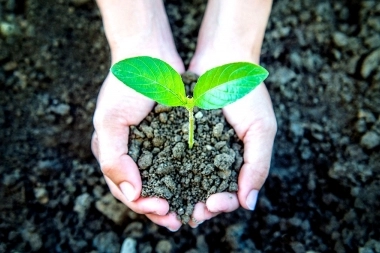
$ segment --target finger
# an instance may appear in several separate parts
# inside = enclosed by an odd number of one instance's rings
[[[139,171],[136,164],[131,157],[127,155],[128,149],[129,128],[125,125],[121,124],[116,120],[103,120],[103,123],[93,124],[96,126],[96,130],[93,136],[92,145],[92,150],[98,161],[103,174],[117,185],[125,195],[126,198],[130,201],[136,200],[139,196],[141,192],[141,180]],[[117,122],[114,124],[108,123],[110,122]]]
[[[234,193],[227,192],[223,192],[221,193],[217,193],[212,195],[207,199],[206,204],[208,210],[213,213],[230,212],[234,211],[235,210],[239,207],[239,202],[236,194]]]
[[[134,161],[131,161],[130,157],[129,157],[124,154],[122,154],[120,158],[115,160],[114,167],[118,168],[118,167],[122,168],[123,164],[131,169],[132,171],[135,166],[136,168]],[[98,136],[96,132],[94,132],[92,137],[91,148],[94,155],[98,161],[100,161],[99,146]],[[105,173],[106,167],[105,169],[104,163],[101,167],[104,174],[108,179],[109,180],[116,177],[118,180],[113,180],[117,182],[119,180],[122,181],[121,175],[123,174],[119,172],[120,171],[114,169],[110,170]],[[124,183],[122,188],[124,188],[125,192],[128,192],[128,186],[124,186],[126,185]],[[138,181],[140,179],[136,177],[134,181]],[[120,163],[119,167],[115,163]],[[138,177],[137,173],[133,176]],[[135,198],[136,197],[131,197],[131,199]],[[129,177],[132,178],[134,177]]]
[[[129,201],[135,200],[139,197],[141,190],[141,180],[139,171],[135,162],[128,155],[129,125],[138,125],[152,109],[154,102],[144,97],[131,89],[129,89],[114,77],[109,75],[102,87],[98,97],[97,106],[94,116],[94,126],[95,130],[92,147],[94,153],[100,165],[103,174],[113,181],[121,190]]]
[[[92,136],[91,143],[91,148],[92,152],[97,160],[98,160],[99,149],[98,148],[98,140],[96,132],[94,131]]]
[[[239,186],[238,195],[240,203],[243,207],[250,210],[254,210],[256,204],[258,192],[263,185],[268,175],[270,164],[275,131],[273,131],[273,127],[265,121],[260,121],[258,122],[254,122],[250,127],[244,138],[244,164],[241,169],[239,174],[238,183]]]
[[[177,219],[177,215],[174,213],[170,213],[164,216],[163,216],[152,214],[147,214],[146,216],[153,222],[161,226],[163,226],[167,228],[169,230],[173,232],[177,231],[182,225],[181,221]]]
[[[235,210],[239,207],[239,202],[235,193],[223,192],[221,193],[217,193],[212,195],[207,199],[206,203],[197,203],[194,209],[191,220],[190,219],[189,225],[194,228],[205,221],[214,217],[223,212],[231,212]]]
[[[257,197],[259,191],[263,185],[268,175],[271,159],[274,139],[277,129],[277,125],[269,95],[264,85],[262,85],[249,96],[250,101],[256,101],[255,103],[260,112],[255,113],[249,112],[241,112],[248,115],[242,122],[241,129],[237,131],[244,144],[244,163],[240,171],[238,181],[239,188],[238,193],[238,198],[241,206],[249,210],[254,210],[256,205]]]
[[[132,210],[137,213],[142,214],[154,214],[159,216],[163,216],[169,213],[169,205],[167,201],[167,200],[160,198],[155,197],[147,198],[143,198],[141,197],[134,201],[128,201],[125,196],[121,191],[110,179],[105,176],[106,183],[107,183],[109,187],[112,194]]]
[[[191,218],[188,224],[192,227],[195,228],[206,220],[208,220],[214,217],[220,213],[213,213],[208,210],[206,204],[202,202],[199,202],[194,206],[194,210]]]

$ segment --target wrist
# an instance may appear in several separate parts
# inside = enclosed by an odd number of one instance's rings
[[[190,65],[190,69],[196,73],[201,74],[210,68],[232,62],[244,61],[258,64],[260,59],[261,49],[268,20],[272,4],[272,0],[253,0],[229,1],[209,0],[206,11],[199,34],[196,51]]]
[[[164,6],[162,0],[141,0],[137,1],[131,0],[97,0],[98,5],[102,15],[104,30],[111,51],[112,63],[114,63],[125,58],[144,55],[155,57],[160,57],[176,51],[175,48]]]

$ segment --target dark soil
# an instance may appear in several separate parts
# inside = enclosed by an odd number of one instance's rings
[[[90,151],[90,140],[93,129],[92,118],[97,94],[110,66],[109,51],[102,28],[100,14],[93,0],[0,0],[0,252],[119,252],[123,243],[125,252],[375,252],[380,252],[380,5],[378,0],[291,0],[275,1],[262,50],[262,64],[271,72],[266,84],[271,95],[278,123],[278,131],[273,152],[273,161],[268,179],[260,193],[256,210],[251,212],[242,209],[216,217],[193,229],[185,225],[175,234],[152,223],[145,217],[134,213],[113,198]],[[178,50],[187,65],[195,48],[198,30],[206,4],[205,0],[178,1],[166,0],[166,6]]]
[[[139,166],[143,184],[142,197],[155,196],[169,200],[170,211],[176,212],[179,219],[185,224],[189,221],[195,204],[199,202],[205,202],[211,194],[227,191],[236,192],[238,188],[237,179],[243,160],[242,156],[243,148],[233,129],[226,123],[221,110],[200,110],[194,109],[195,119],[195,142],[192,150],[188,146],[188,112],[184,107],[174,108],[157,105],[145,120],[137,127],[132,127],[130,138],[129,154]],[[185,73],[183,78],[188,88],[197,81],[196,76],[190,73]]]

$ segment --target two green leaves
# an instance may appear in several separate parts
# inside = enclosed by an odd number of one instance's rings
[[[243,62],[231,63],[214,68],[206,72],[200,76],[194,88],[193,94],[193,98],[188,98],[181,77],[170,65],[163,61],[155,58],[144,56],[129,58],[118,62],[112,66],[111,71],[118,79],[131,88],[163,105],[170,106],[183,106],[187,108],[196,106],[202,109],[216,109],[221,108],[243,97],[265,80],[268,75],[268,71],[262,67],[251,63]]]

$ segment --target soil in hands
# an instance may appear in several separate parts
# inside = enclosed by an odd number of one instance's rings
[[[212,194],[220,192],[236,192],[238,188],[237,177],[243,161],[242,155],[243,151],[243,146],[232,129],[225,120],[221,110],[200,110],[195,107],[195,131],[194,136],[195,142],[192,149],[188,149],[188,111],[182,107],[169,107],[157,105],[151,113],[137,126],[131,126],[129,154],[139,166],[142,180],[142,197],[154,196],[163,198],[168,200],[171,211],[177,212],[178,217],[184,224],[189,221],[196,203],[203,202]],[[188,91],[198,78],[194,74],[186,73],[182,76]]]

